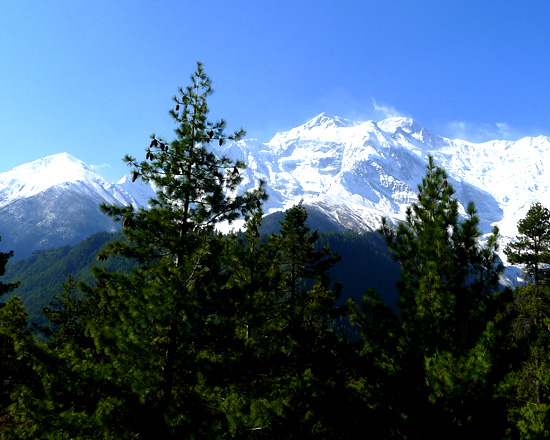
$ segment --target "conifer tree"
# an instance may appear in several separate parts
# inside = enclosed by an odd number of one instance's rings
[[[518,230],[519,234],[515,242],[508,244],[504,251],[508,259],[509,263],[521,265],[525,267],[524,272],[526,278],[533,281],[536,291],[542,282],[547,276],[548,268],[550,264],[550,211],[539,203],[535,203],[530,207],[525,218],[519,221],[518,226]]]
[[[444,170],[436,165],[430,156],[427,167],[427,173],[418,187],[418,201],[407,209],[406,220],[393,229],[383,220],[381,231],[386,239],[387,245],[401,265],[401,279],[398,285],[400,296],[398,305],[401,315],[401,325],[397,328],[392,320],[385,319],[389,331],[398,337],[389,339],[392,345],[384,352],[390,357],[393,352],[391,380],[400,391],[402,401],[396,404],[405,416],[402,435],[414,433],[423,438],[438,437],[444,429],[447,435],[463,435],[481,428],[484,422],[482,412],[492,399],[487,377],[491,370],[490,353],[494,338],[493,326],[490,321],[490,305],[498,284],[498,276],[501,268],[496,255],[498,229],[494,230],[484,246],[480,243],[479,221],[473,203],[468,206],[465,219],[459,220],[458,202],[453,198],[454,190]],[[372,344],[371,335],[364,334],[368,344]]]
[[[261,238],[260,229],[263,211],[260,207],[246,217],[246,228],[244,236],[234,237],[235,245],[231,247],[227,260],[228,280],[214,293],[211,327],[216,335],[212,340],[211,350],[219,360],[216,371],[212,370],[204,384],[204,392],[211,395],[211,403],[217,405],[219,414],[223,414],[222,429],[235,438],[269,438],[271,423],[283,415],[284,398],[273,392],[273,366],[278,363],[283,355],[282,350],[281,332],[286,324],[284,310],[281,306],[283,275],[277,264],[277,248]]]
[[[427,173],[418,187],[418,202],[413,204],[407,209],[406,220],[394,230],[383,220],[382,232],[390,249],[402,266],[402,277],[398,286],[400,292],[399,307],[408,332],[415,332],[418,340],[431,354],[441,347],[455,346],[462,348],[475,341],[479,331],[479,305],[489,298],[498,285],[498,275],[501,269],[496,256],[498,229],[494,229],[484,248],[479,242],[481,233],[478,229],[479,220],[473,202],[468,205],[465,220],[459,221],[458,202],[453,198],[454,190],[442,168],[436,166],[430,156],[427,168]]]
[[[176,124],[176,139],[169,143],[155,136],[146,152],[146,160],[139,162],[130,156],[125,159],[133,169],[133,176],[154,184],[158,189],[150,208],[137,211],[130,207],[106,206],[102,208],[108,215],[122,222],[128,243],[115,243],[108,246],[104,254],[118,254],[138,260],[145,267],[127,279],[115,279],[109,274],[96,272],[96,280],[106,284],[106,288],[90,289],[88,295],[99,295],[106,304],[106,312],[125,322],[118,332],[101,325],[93,329],[94,339],[110,338],[109,345],[117,346],[116,361],[125,360],[114,367],[124,375],[128,374],[128,363],[145,351],[151,359],[137,363],[140,368],[130,367],[133,376],[127,379],[138,395],[145,395],[146,404],[157,411],[157,430],[168,437],[190,429],[198,432],[211,429],[208,404],[198,393],[206,371],[217,363],[215,358],[209,358],[209,324],[213,318],[212,313],[213,294],[225,280],[223,254],[228,242],[214,229],[217,223],[233,220],[257,207],[265,197],[263,187],[250,193],[236,194],[244,163],[218,157],[207,148],[212,141],[221,145],[227,140],[237,140],[245,133],[241,130],[229,136],[224,135],[225,121],[209,123],[207,99],[212,92],[210,81],[199,62],[196,72],[191,76],[191,84],[174,98],[175,106],[170,112]],[[106,301],[113,295],[125,298],[114,306]]]
[[[508,329],[511,370],[500,385],[499,390],[508,403],[508,418],[512,426],[510,431],[523,438],[548,438],[550,433],[550,352],[548,348],[550,343],[550,287],[547,283],[548,267],[550,260],[550,211],[537,202],[529,209],[525,218],[519,221],[518,226],[519,234],[516,241],[506,246],[505,252],[510,263],[524,266],[524,274],[527,284],[516,288],[509,306],[510,323]]]
[[[226,374],[219,374],[204,391],[212,393],[212,401],[221,402],[220,410],[227,418],[227,430],[234,438],[262,438],[271,439],[348,437],[362,418],[358,415],[355,423],[349,423],[349,416],[358,408],[353,400],[353,391],[346,388],[347,381],[345,343],[331,322],[344,311],[335,306],[340,290],[338,283],[333,290],[328,271],[340,259],[327,248],[316,249],[318,235],[307,227],[307,213],[304,207],[296,206],[287,211],[281,225],[281,232],[270,236],[267,242],[261,239],[259,231],[262,215],[261,208],[248,217],[245,240],[238,240],[227,263],[229,279],[215,294],[216,347],[212,350],[221,360],[219,366]]]
[[[10,396],[14,384],[19,378],[18,370],[21,370],[20,366],[16,359],[12,341],[10,337],[7,322],[0,327],[0,427],[3,420],[11,420],[7,408],[11,401]],[[0,277],[5,274],[7,261],[13,256],[13,251],[0,253]],[[6,283],[0,282],[0,296],[6,295],[14,290],[19,286],[19,282],[13,283]],[[19,299],[12,299],[9,309],[4,312],[6,317],[11,314],[10,310]],[[0,310],[6,306],[5,302],[0,302]],[[1,316],[0,321],[5,320]]]
[[[273,420],[268,433],[270,438],[333,438],[339,436],[346,437],[357,425],[349,420],[349,415],[354,412],[353,391],[347,387],[349,376],[346,361],[345,340],[334,325],[335,319],[343,315],[346,311],[336,304],[342,290],[339,282],[332,286],[329,271],[341,258],[331,253],[329,247],[317,248],[318,234],[309,230],[307,223],[307,210],[300,205],[287,210],[279,235],[271,235],[270,242],[277,251],[276,262],[283,277],[278,300],[279,311],[278,354],[272,360],[269,374],[273,397],[284,402],[281,416]]]
[[[550,354],[549,350],[550,338],[550,292],[548,286],[544,285],[536,290],[533,283],[518,287],[514,292],[510,306],[508,327],[505,327],[507,339],[506,344],[508,367],[505,378],[501,381],[498,387],[499,396],[506,401],[510,438],[522,438],[537,439],[547,438],[550,434]]]
[[[78,286],[84,295],[83,303],[73,302],[67,294],[62,296],[60,314],[51,310],[47,313],[55,328],[53,341],[58,341],[49,351],[52,361],[44,363],[38,355],[32,359],[40,375],[51,374],[48,365],[61,366],[73,385],[60,392],[47,387],[41,394],[22,389],[28,407],[40,409],[40,417],[32,421],[46,439],[62,429],[71,433],[69,438],[148,438],[215,437],[223,431],[225,417],[214,397],[212,382],[224,355],[216,351],[222,317],[217,316],[219,293],[228,280],[228,269],[234,238],[223,236],[214,229],[218,223],[233,220],[258,208],[266,196],[263,186],[252,192],[236,193],[244,163],[217,156],[209,149],[210,144],[239,139],[245,133],[241,130],[228,136],[224,135],[225,121],[209,122],[207,98],[212,94],[211,83],[199,62],[188,87],[179,91],[170,114],[176,123],[175,138],[171,143],[153,135],[143,162],[128,156],[124,159],[132,169],[132,176],[153,184],[157,190],[149,209],[102,205],[101,210],[121,223],[126,240],[111,243],[97,255],[100,260],[116,255],[136,260],[139,267],[130,273],[113,273],[98,267],[93,269],[94,285],[79,282]],[[73,319],[70,312],[76,310],[82,315]],[[48,397],[45,405],[39,404],[45,393]],[[43,417],[49,411],[54,424]],[[38,351],[49,353],[42,345]]]
[[[0,277],[4,275],[5,273],[7,263],[14,254],[12,250],[8,252],[0,252]],[[10,293],[18,287],[20,283],[18,282],[6,283],[0,282],[0,296]],[[1,303],[0,307],[2,307],[4,303]],[[0,239],[1,241],[1,236]]]
[[[75,283],[70,276],[68,281],[63,284],[63,290],[45,310],[50,325],[38,328],[49,338],[44,342],[39,342],[27,328],[27,317],[21,302],[14,304],[9,318],[6,322],[15,346],[16,355],[25,365],[29,380],[17,386],[13,395],[14,401],[10,408],[19,422],[17,428],[5,433],[5,438],[46,439],[69,438],[79,439],[88,438],[122,438],[127,432],[126,428],[110,423],[110,411],[121,410],[121,398],[118,403],[111,397],[116,393],[114,384],[106,378],[108,371],[97,352],[93,339],[86,335],[85,326],[94,308],[87,312],[83,308],[86,303],[79,298]]]

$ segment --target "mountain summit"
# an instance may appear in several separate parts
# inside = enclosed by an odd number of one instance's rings
[[[267,143],[249,140],[239,141],[219,149],[219,153],[244,160],[249,166],[245,172],[243,186],[248,189],[254,187],[259,179],[264,179],[268,184],[269,199],[265,207],[266,212],[283,210],[299,202],[323,214],[336,226],[361,230],[377,229],[383,216],[394,222],[404,219],[406,209],[416,198],[418,185],[426,171],[425,167],[429,154],[448,172],[463,214],[469,201],[474,201],[481,219],[481,230],[488,234],[494,225],[499,226],[505,244],[517,235],[517,222],[524,217],[531,204],[538,201],[550,207],[550,173],[545,171],[545,164],[550,163],[550,139],[546,137],[526,138],[513,142],[504,140],[478,143],[450,139],[437,135],[410,118],[390,118],[379,121],[351,121],[322,114],[307,123],[286,132],[278,133]]]
[[[66,153],[62,153],[50,156],[16,167],[10,171],[0,174],[0,207],[5,206],[20,198],[31,197],[59,184],[80,182],[88,184],[106,186],[102,178],[83,162]]]
[[[149,186],[139,182],[132,183],[124,179],[117,184],[109,183],[93,170],[90,166],[66,153],[60,153],[19,166],[5,173],[0,173],[0,233],[2,240],[0,246],[1,250],[15,250],[15,259],[27,256],[34,250],[76,243],[95,232],[106,230],[114,230],[117,226],[106,216],[99,211],[100,203],[142,206],[155,194]]]
[[[307,129],[322,128],[324,129],[332,127],[337,128],[348,127],[354,124],[350,121],[344,118],[328,116],[326,113],[322,113],[317,116],[309,121],[305,124],[301,126],[303,129]]]

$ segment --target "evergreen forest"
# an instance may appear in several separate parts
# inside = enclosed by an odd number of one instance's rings
[[[266,233],[262,205],[267,198],[264,181],[251,191],[238,192],[245,164],[214,155],[208,146],[242,138],[244,131],[226,134],[226,122],[208,120],[211,83],[199,62],[188,86],[179,90],[170,113],[176,126],[174,141],[153,135],[143,160],[125,156],[134,178],[154,184],[158,192],[147,209],[102,204],[101,210],[122,228],[122,234],[96,234],[74,249],[69,247],[37,252],[25,261],[13,263],[21,280],[9,278],[11,253],[0,253],[0,293],[5,300],[0,309],[0,437],[7,439],[435,439],[445,438],[550,439],[550,211],[537,202],[519,223],[517,240],[503,249],[510,263],[523,267],[525,284],[513,290],[500,287],[499,230],[482,239],[474,203],[462,217],[445,171],[430,158],[422,181],[418,183],[418,199],[408,208],[405,221],[394,227],[384,219],[376,236],[316,232],[303,205],[294,206]],[[246,227],[242,233],[220,234],[216,225],[244,218]],[[372,283],[370,273],[385,270],[396,287]],[[357,265],[357,250],[367,247],[383,259],[366,259]],[[32,302],[23,303],[18,293],[40,284]],[[36,268],[52,262],[48,268],[43,280],[35,279]],[[46,307],[41,306],[52,290],[57,293]]]

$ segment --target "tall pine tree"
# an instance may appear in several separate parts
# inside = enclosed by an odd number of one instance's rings
[[[123,294],[110,274],[96,272],[96,278],[105,288],[90,289],[88,294],[101,296],[107,307],[106,313],[115,314],[123,324],[119,332],[100,324],[93,330],[95,339],[109,338],[109,344],[118,347],[116,368],[125,377],[131,372],[128,382],[148,405],[158,413],[156,435],[161,431],[167,437],[190,430],[198,433],[212,429],[209,402],[198,393],[208,370],[215,367],[217,359],[209,355],[209,343],[214,294],[226,280],[223,257],[227,242],[214,228],[218,223],[233,220],[257,207],[266,196],[263,188],[245,194],[236,194],[244,164],[217,157],[208,147],[213,141],[221,145],[227,140],[237,140],[245,133],[241,130],[229,136],[224,135],[225,121],[209,123],[207,99],[212,92],[210,80],[199,63],[188,87],[180,90],[171,113],[176,125],[176,139],[170,143],[154,136],[143,161],[139,162],[130,156],[125,159],[133,169],[133,176],[154,184],[158,189],[150,209],[135,211],[132,207],[104,206],[103,210],[116,220],[122,221],[124,233],[128,241],[110,244],[105,254],[117,254],[137,259],[144,267],[133,275],[129,287],[127,280],[122,283]],[[112,295],[125,297],[115,308],[108,301]],[[150,358],[128,369],[128,364],[147,354]]]
[[[518,230],[519,234],[515,241],[507,245],[504,251],[510,263],[524,266],[524,274],[526,278],[534,283],[535,290],[538,290],[541,282],[547,278],[548,268],[550,264],[550,211],[539,203],[535,203],[529,209],[525,218],[519,221],[518,226]]]
[[[550,352],[548,348],[550,343],[550,287],[547,283],[550,260],[550,211],[539,203],[535,203],[529,209],[525,218],[519,221],[516,241],[506,246],[505,252],[510,263],[523,265],[526,284],[515,289],[512,300],[509,305],[508,347],[510,352],[510,372],[500,385],[501,395],[508,400],[508,417],[511,424],[511,436],[534,439],[547,438],[550,434]]]
[[[158,189],[149,209],[103,205],[101,209],[114,220],[122,223],[125,241],[110,243],[98,256],[99,260],[118,255],[135,260],[139,267],[129,274],[115,273],[99,268],[93,269],[94,285],[78,284],[85,297],[82,304],[69,300],[71,295],[64,295],[60,313],[49,313],[50,320],[57,325],[58,317],[67,316],[68,307],[79,311],[70,324],[55,327],[53,337],[59,343],[49,351],[49,364],[57,366],[72,386],[59,393],[48,387],[41,394],[22,389],[20,397],[27,407],[39,409],[39,417],[27,416],[46,438],[62,430],[71,438],[150,438],[213,437],[219,434],[225,418],[209,389],[214,372],[220,370],[221,359],[213,348],[219,335],[216,294],[228,281],[228,261],[234,241],[219,234],[214,227],[221,222],[230,222],[258,207],[266,196],[263,186],[252,192],[236,193],[244,163],[217,156],[208,147],[214,142],[220,145],[229,140],[239,139],[243,134],[242,130],[228,136],[224,134],[225,121],[209,122],[207,98],[212,94],[211,83],[199,62],[188,87],[179,91],[170,114],[176,124],[176,137],[171,143],[153,135],[143,162],[128,156],[124,159],[132,169],[133,179],[141,179],[154,185]],[[38,374],[49,374],[48,363],[44,364],[37,355],[34,360]],[[70,329],[70,338],[61,334]]]
[[[479,221],[473,203],[468,206],[465,218],[461,221],[452,185],[448,183],[445,171],[436,165],[430,156],[426,174],[418,188],[418,200],[407,209],[406,220],[393,229],[384,218],[381,230],[388,246],[401,266],[401,279],[398,285],[400,322],[391,317],[389,309],[382,304],[376,294],[371,292],[363,304],[363,312],[354,315],[354,320],[361,325],[366,353],[374,353],[378,360],[371,370],[381,375],[383,390],[395,392],[393,399],[387,401],[400,415],[401,421],[383,432],[390,437],[424,438],[459,437],[481,430],[490,421],[492,394],[487,378],[491,370],[490,353],[494,337],[493,326],[490,322],[490,305],[497,286],[501,266],[496,255],[498,230],[494,230],[484,246],[480,242]],[[382,328],[375,328],[378,314]]]

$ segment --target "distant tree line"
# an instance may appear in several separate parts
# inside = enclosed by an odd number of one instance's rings
[[[154,136],[142,162],[127,156],[134,178],[153,183],[158,190],[150,209],[102,205],[102,210],[123,226],[124,239],[112,241],[98,253],[98,260],[132,261],[118,270],[98,265],[93,268],[93,280],[67,279],[52,304],[45,308],[40,338],[31,331],[23,302],[16,295],[0,308],[0,422],[4,439],[174,439],[178,438],[315,439],[368,437],[378,439],[503,438],[550,438],[550,332],[548,270],[550,259],[550,212],[540,204],[534,204],[519,225],[519,239],[505,249],[509,261],[524,266],[527,283],[513,291],[499,289],[498,229],[482,242],[474,203],[469,204],[465,218],[460,218],[454,192],[445,172],[429,159],[426,175],[418,186],[418,200],[408,208],[405,221],[393,228],[384,219],[380,232],[401,267],[397,311],[370,288],[360,303],[338,303],[343,286],[330,280],[329,272],[340,260],[307,225],[307,213],[301,205],[287,210],[279,232],[261,240],[262,204],[266,196],[263,182],[253,192],[237,193],[244,164],[215,156],[208,148],[211,143],[240,139],[242,131],[226,136],[224,121],[213,123],[207,119],[211,84],[200,63],[188,87],[179,91],[171,114],[176,124],[176,139],[170,142]],[[215,225],[245,216],[245,234],[219,234]],[[0,284],[1,295],[18,288],[15,283]],[[11,254],[0,254],[0,277]]]

